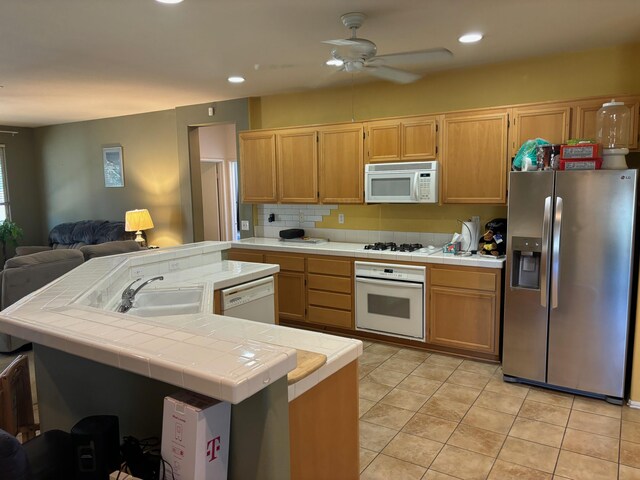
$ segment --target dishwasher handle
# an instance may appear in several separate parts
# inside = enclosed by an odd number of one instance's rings
[[[256,289],[263,286],[267,286],[269,284],[273,285],[274,281],[273,276],[269,276],[255,281],[239,284],[222,290],[223,296],[227,296],[245,292],[252,289]]]

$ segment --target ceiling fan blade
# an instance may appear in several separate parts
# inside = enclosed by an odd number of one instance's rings
[[[421,78],[421,75],[416,74],[384,66],[365,66],[363,70],[370,75],[397,83],[406,84],[413,82]]]
[[[380,55],[373,58],[372,61],[383,60],[386,65],[400,65],[424,63],[447,59],[453,55],[452,52],[445,48],[436,48],[434,49],[422,50],[418,51],[398,53],[385,55]]]
[[[348,39],[335,39],[337,40],[332,40],[322,41],[322,43],[334,45],[339,46],[354,46],[359,45],[359,42]]]

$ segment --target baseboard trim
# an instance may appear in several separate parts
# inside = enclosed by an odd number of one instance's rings
[[[628,402],[628,406],[632,408],[635,408],[640,409],[640,401],[636,401],[630,400]]]

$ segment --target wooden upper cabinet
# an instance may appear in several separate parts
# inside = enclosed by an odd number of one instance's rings
[[[425,117],[420,117],[410,118],[402,121],[402,143],[401,156],[403,160],[428,160],[436,158],[436,141],[437,125],[435,116],[429,116]]]
[[[603,103],[611,101],[610,97],[595,99],[587,101],[580,101],[575,107],[575,119],[573,123],[572,138],[592,139],[596,139],[596,124],[597,112],[601,108]],[[630,110],[630,116],[629,149],[638,149],[639,133],[638,127],[640,107],[640,97],[635,96],[633,97],[626,96],[622,97],[615,97],[615,101],[622,101]]]
[[[515,155],[523,143],[528,140],[537,138],[541,138],[548,141],[553,144],[560,144],[565,143],[569,140],[570,126],[571,107],[565,104],[554,106],[519,107],[513,108],[510,136],[511,157]]]
[[[482,203],[501,204],[506,203],[506,184],[508,167],[507,149],[508,116],[505,108],[467,113],[445,115],[442,125],[442,148],[440,156],[442,171],[442,203]]]
[[[240,167],[241,201],[245,203],[275,203],[277,199],[276,172],[276,135],[272,132],[247,132],[239,134],[240,150]]]
[[[401,142],[401,128],[399,119],[386,121],[369,122],[366,124],[367,134],[367,159],[368,163],[379,162],[392,162],[401,160],[400,148]]]
[[[319,132],[319,184],[320,202],[325,203],[363,203],[364,164],[363,151],[363,129],[362,124],[347,124],[321,128]]]
[[[316,203],[318,190],[317,169],[317,129],[291,129],[291,130],[277,132],[278,196],[279,201],[283,203]]]
[[[367,163],[427,160],[436,159],[436,116],[425,116],[423,117],[408,117],[404,119],[396,119],[370,122],[366,122],[367,136]]]

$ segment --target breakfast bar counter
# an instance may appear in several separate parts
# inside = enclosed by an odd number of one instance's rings
[[[357,453],[357,359],[362,352],[362,343],[356,340],[212,314],[213,290],[271,275],[278,271],[278,265],[223,261],[220,253],[231,246],[225,242],[204,242],[179,247],[92,259],[0,313],[0,331],[28,340],[33,342],[42,429],[61,428],[68,429],[83,416],[112,413],[120,416],[121,434],[140,436],[158,435],[163,397],[182,388],[233,403],[230,478],[287,478],[289,474],[289,407],[318,385],[348,371],[353,371],[355,436]],[[201,288],[200,312],[143,317],[115,312],[124,288],[139,277],[145,280],[161,275],[165,280],[150,283],[143,291],[165,294],[191,288]],[[287,374],[297,367],[296,349],[326,355],[326,363],[296,383],[287,386]]]

